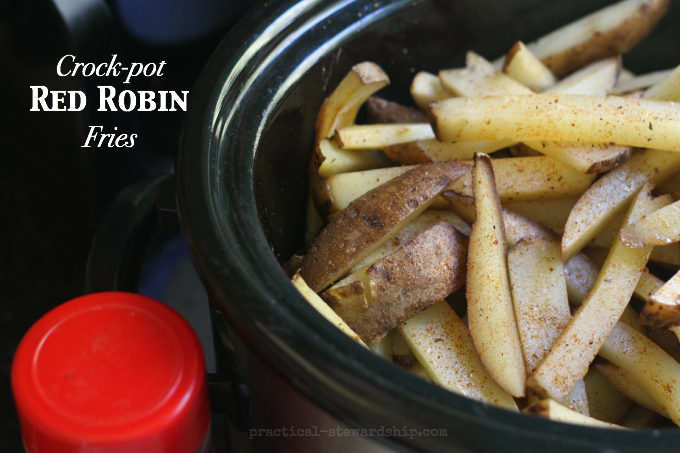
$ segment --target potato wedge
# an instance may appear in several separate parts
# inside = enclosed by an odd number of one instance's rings
[[[503,65],[503,72],[523,85],[535,91],[541,91],[555,84],[557,79],[548,68],[527,49],[523,42],[518,41],[510,50],[506,56]]]
[[[672,70],[665,70],[661,71],[657,71],[639,76],[635,76],[627,80],[619,81],[614,88],[610,90],[610,94],[624,94],[634,92],[639,90],[646,89],[668,77],[672,72]]]
[[[518,411],[514,399],[496,384],[482,364],[476,351],[468,329],[446,302],[442,301],[403,323],[398,327],[399,331],[435,383],[464,396],[511,410]]]
[[[623,395],[608,383],[602,376],[595,366],[591,366],[584,379],[589,407],[590,416],[599,420],[609,423],[615,423],[622,419],[631,409],[635,403],[631,400]]]
[[[647,180],[659,182],[669,177],[680,169],[680,153],[667,152],[654,150],[646,150],[635,154],[626,162],[594,183],[579,200],[572,211],[565,226],[562,242],[562,249],[563,261],[566,261],[604,230],[617,215],[628,207],[630,202]]]
[[[408,107],[395,102],[377,97],[369,97],[365,104],[368,124],[383,124],[420,123],[428,122],[427,114],[415,107]]]
[[[674,325],[680,323],[680,272],[674,275],[671,279],[664,283],[655,277],[650,282],[650,288],[646,291],[651,293],[651,295],[641,311],[639,318],[641,323],[654,326],[661,327]],[[662,285],[657,288],[653,287],[659,284]]]
[[[336,139],[341,149],[348,150],[370,150],[381,149],[387,146],[421,140],[427,140],[434,139],[434,134],[429,123],[409,123],[407,124],[389,124],[355,125],[336,130]]]
[[[680,423],[680,392],[678,380],[680,373],[680,364],[648,338],[622,323],[618,322],[603,344],[598,354],[620,368],[628,372],[636,383],[649,393],[653,398],[676,424]]]
[[[432,138],[431,140],[422,140],[392,145],[384,147],[383,150],[389,158],[398,163],[404,165],[409,165],[440,161],[451,161],[472,160],[474,156],[475,152],[485,153],[489,154],[512,145],[514,142],[507,140],[503,140],[495,142],[474,142],[444,143]]]
[[[626,161],[632,155],[632,147],[626,146],[607,144],[592,144],[584,145],[571,142],[529,141],[525,141],[524,144],[541,153],[559,160],[573,169],[586,174],[597,173],[601,173],[612,170]]]
[[[562,402],[574,384],[586,374],[589,365],[595,357],[600,347],[626,307],[644,269],[652,248],[631,249],[624,247],[619,238],[612,247],[594,286],[583,303],[563,331],[543,361],[527,381],[527,385],[541,397],[549,397]],[[651,199],[651,184],[647,184],[637,197],[625,221],[634,221],[648,213]]]
[[[572,169],[549,157],[542,156],[540,157],[526,157],[499,159],[492,159],[492,165],[495,176],[498,195],[502,203],[513,202],[542,200],[578,196],[585,192],[591,185],[596,175],[586,175]],[[467,196],[472,196],[472,172],[465,174],[451,185],[450,189]]]
[[[465,275],[467,247],[467,237],[453,228],[448,222],[442,222],[422,233],[418,233],[415,237],[391,254],[376,261],[367,268],[359,270],[321,294],[322,299],[365,341],[372,341],[380,338],[405,320],[411,318],[430,306],[438,302],[462,286],[465,281]]]
[[[392,354],[394,362],[407,369],[412,369],[415,365],[419,365],[418,359],[415,356],[410,347],[397,327],[397,329],[391,331],[394,333],[392,342],[393,348]],[[424,374],[429,377],[429,376],[423,367]]]
[[[351,338],[364,346],[367,346],[356,333],[309,287],[299,273],[296,273],[291,280],[294,286],[307,301],[322,315],[330,322],[346,334]]]
[[[410,88],[411,95],[414,101],[419,107],[425,111],[428,111],[428,106],[430,101],[447,99],[452,96],[442,87],[438,76],[424,71],[417,73],[412,82]]]
[[[316,155],[320,157],[321,162],[317,170],[318,175],[323,178],[342,173],[389,166],[393,164],[381,149],[360,152],[351,150],[343,150],[338,144],[335,138],[331,139],[324,139],[319,142],[316,147]]]
[[[661,150],[680,151],[680,106],[674,103],[606,96],[562,94],[536,94],[527,96],[490,96],[471,99],[465,98],[454,98],[430,103],[430,116],[437,139],[444,142],[493,141],[507,138],[519,141],[536,140],[597,142],[640,147],[649,147]]]
[[[667,418],[669,418],[668,414],[658,402],[641,386],[635,381],[630,373],[609,362],[603,361],[596,361],[594,365],[604,378],[609,382],[611,386],[631,400],[654,412]]]
[[[552,240],[535,237],[524,237],[509,248],[507,254],[508,270],[514,309],[527,372],[528,375],[534,372],[560,333],[567,325],[571,317],[561,257],[559,240]]]
[[[622,68],[620,55],[591,63],[561,80],[552,86],[545,89],[542,93],[586,94],[591,95],[606,95],[616,84]]]
[[[606,428],[617,429],[626,429],[622,427],[614,424],[604,422],[588,416],[579,413],[566,407],[559,403],[551,399],[544,399],[524,409],[523,412],[530,414],[534,414],[558,422],[574,424],[586,426]]]
[[[515,80],[502,72],[496,70],[492,64],[473,52],[467,52],[467,67],[463,69],[441,70],[439,76],[442,87],[452,95],[470,98],[482,96],[491,96],[513,94],[521,95],[534,93],[531,89]]]
[[[680,201],[671,204],[655,211],[645,216],[636,222],[625,226],[621,230],[621,241],[628,247],[640,247],[650,245],[664,245],[680,241]]]
[[[473,184],[476,216],[472,229],[468,254],[468,270],[466,288],[468,303],[468,320],[475,347],[486,369],[500,387],[515,397],[524,397],[526,375],[519,336],[513,310],[506,260],[506,242],[500,203],[495,186],[494,174],[490,159],[487,155],[477,154],[475,160]]]
[[[334,134],[336,129],[351,126],[354,122],[359,109],[370,96],[378,90],[390,84],[389,78],[379,66],[372,62],[363,62],[354,66],[326,100],[321,107],[317,117],[316,126],[316,136],[315,143]]]
[[[567,408],[585,416],[590,416],[589,405],[584,380],[580,378],[572,388],[566,400],[561,404]]]
[[[593,61],[627,52],[650,33],[669,7],[669,0],[625,0],[609,6],[558,29],[527,45],[530,51],[546,65],[557,77],[561,77]],[[499,58],[497,68],[503,62]]]
[[[563,197],[544,199],[536,201],[507,201],[503,202],[504,208],[537,222],[559,234],[563,232],[567,220],[571,211],[578,200],[578,196]]]
[[[431,205],[435,197],[453,181],[464,173],[468,167],[457,162],[440,162],[422,165],[370,191],[354,201],[333,220],[314,240],[301,265],[300,274],[315,292],[320,292],[348,271],[354,263],[393,237],[402,227]]]
[[[366,343],[367,347],[374,353],[379,356],[389,361],[393,361],[392,350],[392,344],[394,335],[394,331],[387,332],[387,334],[380,338]]]
[[[658,414],[642,406],[635,404],[631,410],[618,422],[619,425],[630,429],[637,429],[652,428],[658,426],[660,418]]]
[[[411,240],[418,234],[423,232],[443,221],[447,222],[453,227],[468,237],[471,232],[471,227],[453,212],[444,210],[440,210],[428,209],[419,215],[411,222],[399,230],[391,240],[384,243],[352,266],[350,272],[354,272],[370,265],[374,262],[394,252],[400,247]]]
[[[644,94],[644,99],[661,100],[675,102],[680,102],[680,90],[678,87],[680,84],[680,66],[677,66],[668,76],[651,86]]]

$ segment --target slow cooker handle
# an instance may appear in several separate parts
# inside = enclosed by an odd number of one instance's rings
[[[143,263],[154,235],[158,230],[178,220],[174,179],[171,174],[136,182],[120,192],[104,218],[94,239],[89,254],[86,272],[86,292],[120,291],[137,292]],[[226,322],[211,302],[211,312],[219,374],[209,374],[208,378],[211,406],[213,414],[227,415],[236,429],[245,430],[250,427],[250,401],[249,394],[241,368],[230,341],[227,327],[220,324]]]

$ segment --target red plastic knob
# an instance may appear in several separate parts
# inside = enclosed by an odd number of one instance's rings
[[[189,324],[175,311],[154,299],[130,293],[108,292],[88,295],[71,300],[46,314],[24,336],[15,355],[12,370],[12,385],[25,445],[30,453],[55,452],[80,452],[117,453],[122,452],[195,453],[206,437],[210,422],[210,416],[204,360],[200,342]]]

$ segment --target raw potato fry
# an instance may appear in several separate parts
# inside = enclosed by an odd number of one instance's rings
[[[625,211],[631,201],[642,187],[646,181],[661,182],[680,170],[680,153],[651,150],[646,150],[635,154],[622,165],[598,180],[581,197],[572,211],[565,227],[562,242],[562,251],[563,261],[567,261],[608,226],[611,222],[621,211]]]
[[[631,409],[635,403],[612,387],[602,376],[595,366],[591,366],[584,379],[588,401],[590,416],[596,419],[609,423],[616,423],[624,417]]]
[[[468,303],[468,320],[475,347],[486,369],[500,387],[515,397],[523,397],[525,393],[525,383],[526,377],[521,346],[513,311],[506,261],[506,242],[500,203],[495,187],[494,174],[490,159],[487,155],[476,154],[473,176],[476,218],[472,228],[468,253],[468,270],[466,287]]]
[[[662,407],[676,424],[680,423],[680,392],[678,380],[680,373],[680,364],[653,342],[638,332],[622,323],[617,323],[600,350],[599,355],[605,358],[630,374],[634,381],[653,397],[656,402]]]
[[[427,72],[422,71],[415,75],[410,88],[411,95],[415,103],[422,109],[427,111],[428,109],[429,102],[435,100],[443,100],[452,96],[442,87],[438,76]]]
[[[544,90],[543,93],[585,94],[594,95],[603,95],[608,94],[609,90],[616,85],[621,69],[621,57],[617,56],[592,63],[568,76],[561,80],[551,87]]]
[[[680,102],[680,90],[677,85],[680,85],[680,66],[675,69],[664,79],[651,86],[644,94],[645,99],[661,100],[675,102]]]
[[[407,369],[412,369],[415,365],[419,365],[418,361],[408,344],[399,332],[399,328],[392,331],[394,333],[392,342],[393,348],[392,354],[394,362]],[[429,377],[423,367],[424,374]]]
[[[387,100],[377,97],[370,97],[365,103],[367,115],[367,122],[370,124],[395,123],[399,124],[404,123],[422,123],[428,121],[428,115],[419,109],[414,107],[409,107]]]
[[[631,249],[624,247],[618,239],[612,247],[594,286],[581,306],[572,318],[538,368],[527,380],[527,386],[538,393],[542,397],[549,397],[562,402],[575,382],[585,375],[589,366],[609,332],[619,319],[635,288],[648,260],[652,248]],[[647,184],[638,196],[627,217],[627,222],[634,221],[648,213],[651,199],[651,184]]]
[[[492,96],[512,94],[520,95],[533,94],[531,89],[496,69],[492,64],[473,52],[467,52],[467,67],[463,69],[443,70],[439,72],[439,78],[444,89],[454,96],[473,98],[481,96]]]
[[[381,149],[387,146],[421,140],[427,140],[434,139],[434,134],[429,123],[411,123],[407,124],[385,124],[363,125],[355,125],[336,130],[336,138],[340,148],[347,150],[370,150]]]
[[[611,247],[620,231],[625,217],[625,212],[620,212],[607,228],[591,242],[588,246],[597,246],[608,249]],[[653,199],[650,206],[655,211],[665,207],[672,203],[672,196],[665,194]],[[624,239],[622,235],[622,243]],[[628,245],[624,241],[624,245]],[[628,226],[624,226],[625,229]]]
[[[650,245],[664,245],[680,241],[680,202],[675,202],[646,216],[634,223],[627,225],[621,229],[621,238],[623,243],[628,247],[640,247]]]
[[[388,146],[384,148],[384,151],[391,160],[403,165],[409,165],[440,161],[449,161],[472,160],[474,156],[475,152],[485,153],[489,154],[512,145],[514,142],[507,140],[503,140],[495,142],[474,142],[444,143],[432,138],[431,140],[422,140]]]
[[[552,345],[571,318],[561,258],[559,241],[535,237],[525,237],[508,249],[507,260],[514,309],[526,367],[528,375],[534,372]]]
[[[536,403],[523,410],[524,413],[533,414],[558,422],[574,424],[586,426],[606,428],[617,429],[626,429],[617,425],[604,422],[577,412],[567,408],[561,404],[551,399],[544,399]]]
[[[426,369],[416,360],[415,361],[411,368],[410,369],[411,372],[425,380],[429,382],[433,382]]]
[[[658,71],[634,77],[623,81],[619,81],[614,88],[609,92],[612,94],[623,94],[632,92],[643,89],[646,89],[666,78],[671,74],[672,70],[665,70],[663,71]]]
[[[314,291],[312,291],[300,275],[297,273],[292,277],[292,282],[295,287],[306,300],[321,314],[330,322],[346,334],[351,338],[366,347],[366,345],[359,337]]]
[[[467,167],[456,162],[442,162],[422,165],[370,191],[354,201],[344,210],[315,238],[309,251],[302,262],[300,274],[315,292],[320,292],[348,271],[354,263],[393,237],[400,229],[428,207],[437,195],[453,181],[466,171]]]
[[[406,225],[397,232],[392,240],[386,242],[352,266],[350,272],[354,272],[365,267],[397,250],[401,246],[408,242],[419,233],[423,232],[443,221],[447,222],[453,227],[466,236],[469,236],[471,232],[470,226],[454,213],[450,211],[428,209],[415,218],[412,222]]]
[[[635,404],[631,410],[618,422],[619,425],[630,429],[635,429],[652,428],[658,425],[659,417],[656,413],[642,406]]]
[[[382,150],[375,150],[359,152],[355,151],[341,149],[335,139],[323,139],[316,145],[317,155],[322,157],[320,166],[318,168],[318,175],[323,178],[342,173],[363,170],[392,165],[392,163]]]
[[[639,317],[640,321],[645,324],[660,327],[673,325],[680,323],[680,272],[675,274],[672,278],[665,283],[655,277],[651,283],[655,285],[661,283],[661,285],[658,289],[650,288],[648,291],[652,293],[642,310]]]
[[[390,83],[388,76],[377,64],[370,62],[364,62],[354,66],[323,104],[317,117],[316,126],[316,143],[325,138],[331,137],[337,129],[353,125],[358,111],[365,101],[374,93]]]
[[[376,354],[384,358],[389,361],[393,361],[392,350],[392,343],[394,335],[394,331],[390,331],[385,335],[382,338],[367,342],[366,344],[369,349]]]
[[[446,302],[442,301],[400,325],[398,329],[418,359],[435,383],[461,395],[511,410],[518,411],[514,399],[496,384],[482,364],[476,351],[468,329]]]
[[[585,145],[569,142],[533,141],[525,141],[524,144],[541,153],[555,158],[577,171],[588,174],[595,173],[601,173],[612,170],[626,161],[632,155],[632,148],[629,146],[625,146],[605,144],[595,144]]]
[[[660,404],[656,402],[652,396],[632,378],[631,374],[615,365],[611,363],[603,361],[604,362],[595,362],[594,366],[609,383],[618,391],[634,402],[669,419],[669,416]]]
[[[441,300],[462,286],[465,280],[465,268],[467,248],[467,238],[444,221],[422,233],[419,233],[411,240],[391,254],[376,261],[367,268],[359,270],[321,294],[322,299],[365,341],[372,341],[380,338],[401,323]]]
[[[556,79],[552,72],[531,53],[521,41],[518,41],[510,50],[506,56],[503,65],[503,72],[515,80],[535,91],[541,91],[555,84]]]
[[[589,405],[586,392],[585,384],[584,380],[580,379],[576,383],[570,392],[566,400],[561,404],[565,407],[585,416],[590,416]]]
[[[647,332],[645,328],[639,323],[638,319],[638,315],[632,307],[629,304],[624,310],[619,320],[622,323],[634,329],[643,335],[647,336]]]
[[[577,196],[571,197],[563,197],[551,199],[545,199],[537,201],[507,201],[503,203],[504,208],[528,218],[545,226],[557,233],[561,234],[570,212],[578,200]]]
[[[518,141],[537,140],[598,142],[675,151],[680,151],[680,106],[673,103],[605,96],[561,94],[536,94],[529,96],[491,96],[471,99],[465,98],[454,98],[432,103],[430,113],[437,140],[447,142],[470,141],[492,141],[510,138]]]
[[[587,190],[594,179],[596,175],[586,175],[571,169],[549,157],[542,156],[540,157],[528,157],[497,159],[491,161],[496,179],[497,192],[502,203],[517,201],[532,201],[575,196],[579,196]],[[472,196],[472,178],[471,173],[467,173],[452,184],[450,189],[467,196]]]
[[[546,65],[557,77],[561,77],[593,61],[626,52],[647,36],[665,13],[669,6],[668,0],[626,0],[607,7],[563,27],[527,45],[530,51]]]
[[[312,188],[312,194],[314,198],[314,202],[319,208],[322,214],[336,213],[346,208],[351,202],[384,183],[397,177],[417,167],[414,166],[408,166],[406,167],[391,167],[365,171],[349,172],[331,176],[320,181]]]

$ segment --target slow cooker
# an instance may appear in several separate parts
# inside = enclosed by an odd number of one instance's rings
[[[195,265],[210,296],[219,346],[218,373],[231,383],[231,391],[224,393],[232,416],[232,449],[255,451],[401,451],[648,452],[677,451],[680,446],[680,430],[613,431],[562,424],[481,404],[437,387],[370,353],[333,327],[299,295],[279,266],[303,247],[307,184],[307,170],[313,144],[315,118],[321,104],[353,64],[368,60],[380,64],[392,81],[379,96],[409,104],[408,87],[415,72],[463,66],[465,53],[469,48],[493,60],[518,40],[529,41],[606,5],[611,1],[475,0],[305,0],[261,2],[220,44],[193,90],[181,137],[174,182],[179,220]],[[640,74],[680,64],[680,8],[676,3],[653,34],[639,48],[624,57],[624,66]]]

